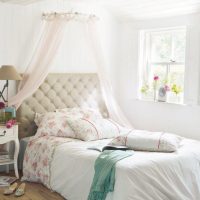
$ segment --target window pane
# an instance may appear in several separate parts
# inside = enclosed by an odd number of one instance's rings
[[[144,70],[142,76],[140,92],[141,90],[141,96],[143,99],[164,101],[174,103],[183,103],[184,85],[185,58],[186,38],[186,30],[181,28],[175,29],[151,31],[145,33],[145,43],[143,67]],[[157,94],[164,88],[166,95],[164,96],[164,100]]]
[[[170,66],[169,77],[170,89],[171,91],[168,96],[169,96],[168,101],[174,103],[172,102],[179,103],[183,103],[184,85],[184,65],[172,65]]]
[[[181,87],[183,91],[184,83],[184,65],[171,65],[170,68],[169,77],[169,81],[171,85],[176,84],[176,85]]]
[[[169,62],[171,58],[171,35],[168,33],[159,33],[155,34],[155,33],[151,35],[151,62]]]
[[[152,64],[151,67],[151,73],[149,79],[152,84],[154,76],[158,76],[159,78],[159,82],[161,85],[164,81],[165,83],[165,81],[167,77],[166,78],[167,73],[166,75],[167,70],[166,65],[163,64],[163,65]]]
[[[173,58],[174,56],[173,60],[175,60],[177,62],[185,62],[185,55],[186,39],[186,32],[184,31],[178,31],[180,32],[175,32],[173,36],[173,45],[174,49],[173,50],[174,53]]]

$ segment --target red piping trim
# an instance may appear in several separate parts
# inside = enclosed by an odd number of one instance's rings
[[[95,130],[97,134],[98,139],[100,139],[100,137],[97,129],[93,123],[86,119],[82,118],[82,120],[84,120],[91,124]]]
[[[160,148],[161,138],[165,133],[163,131],[160,135],[158,143],[158,150]]]
[[[127,145],[127,141],[128,135],[135,129],[131,129],[133,130],[130,130],[127,134],[125,138],[125,147]]]

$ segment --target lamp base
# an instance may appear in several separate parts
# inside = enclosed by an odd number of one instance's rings
[[[5,103],[7,103],[8,106],[8,87],[9,83],[7,79],[6,82],[7,83],[5,83],[3,88],[1,92],[0,93],[0,98],[2,98]],[[7,95],[6,93],[7,97],[5,98],[3,94],[4,94],[5,89],[7,89]]]

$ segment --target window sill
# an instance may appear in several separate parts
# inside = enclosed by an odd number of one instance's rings
[[[168,102],[157,101],[145,99],[144,99],[137,98],[133,100],[144,102],[156,103],[161,104],[162,104],[166,105],[164,104],[169,105],[176,105],[180,106],[178,105],[183,106],[187,106],[187,104],[182,103]]]

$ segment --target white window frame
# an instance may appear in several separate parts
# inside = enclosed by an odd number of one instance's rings
[[[141,89],[142,85],[143,87],[143,83],[144,79],[142,77],[144,73],[143,71],[145,70],[145,66],[149,66],[153,64],[156,65],[166,65],[166,76],[168,76],[170,65],[174,64],[175,65],[183,65],[185,66],[184,71],[184,91],[183,93],[184,95],[182,104],[185,100],[185,86],[186,82],[185,80],[187,68],[186,67],[186,59],[187,55],[186,54],[187,50],[187,46],[188,40],[187,42],[188,35],[188,31],[187,26],[174,26],[176,27],[158,28],[150,29],[140,30],[139,39],[139,65],[138,84],[138,96],[140,100],[145,100],[142,98]],[[164,32],[179,31],[184,30],[186,33],[186,43],[185,54],[185,58],[184,62],[177,62],[171,59],[170,62],[151,62],[147,55],[150,55],[151,50],[152,46],[148,43],[150,40],[151,39],[147,38],[150,33],[157,32],[155,33]],[[146,70],[148,70],[147,67]]]

